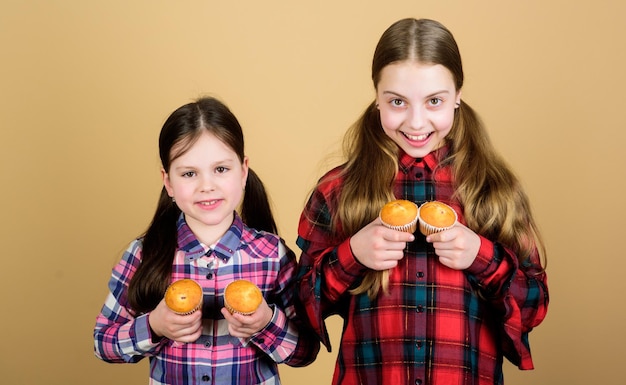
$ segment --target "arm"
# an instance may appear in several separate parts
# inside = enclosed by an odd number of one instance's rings
[[[390,229],[382,225],[378,216],[350,236],[342,235],[341,224],[334,224],[332,219],[338,199],[337,195],[340,190],[341,179],[331,176],[312,193],[300,219],[297,244],[302,251],[299,262],[298,285],[299,304],[303,307],[302,313],[306,314],[309,323],[330,352],[331,348],[324,322],[325,318],[333,314],[343,315],[347,312],[352,295],[350,291],[358,287],[366,273],[372,270],[381,271],[394,268],[403,257],[406,243],[414,240],[413,234]]]
[[[118,264],[113,270],[109,285],[109,292],[101,311],[96,320],[94,331],[94,343],[95,355],[102,360],[109,362],[137,362],[146,356],[154,355],[161,344],[153,342],[147,314],[134,317],[127,307],[127,294],[128,284],[139,263],[139,255],[141,251],[141,245],[139,241],[135,241],[129,247]]]
[[[266,353],[277,363],[284,363],[290,366],[305,366],[313,362],[317,356],[320,346],[319,341],[300,318],[300,314],[296,312],[295,279],[297,265],[295,255],[281,240],[278,244],[278,253],[280,257],[279,271],[272,283],[274,289],[267,293],[272,313],[269,323],[259,331],[250,337],[249,342],[253,344]]]
[[[472,282],[482,294],[503,317],[503,349],[506,357],[521,369],[533,369],[529,346],[528,335],[533,328],[541,323],[546,316],[549,299],[546,274],[541,266],[537,252],[533,253],[527,261],[519,263],[517,256],[511,251],[480,236],[481,242],[477,257],[472,264],[466,271]]]
[[[305,314],[310,325],[330,352],[331,347],[324,321],[329,315],[340,313],[342,309],[341,305],[351,289],[357,285],[367,268],[358,262],[352,254],[350,247],[350,238],[337,242],[333,242],[334,237],[331,231],[331,214],[327,198],[317,189],[309,200],[300,219],[297,244],[302,251],[299,262],[297,290],[303,314]]]
[[[441,263],[453,269],[464,270],[468,279],[480,295],[502,318],[502,348],[506,357],[521,369],[533,369],[530,353],[528,339],[529,332],[545,318],[549,301],[546,275],[541,266],[537,250],[524,263],[520,264],[517,255],[512,251],[475,233],[460,222],[448,230],[427,236],[426,241],[432,242]]]

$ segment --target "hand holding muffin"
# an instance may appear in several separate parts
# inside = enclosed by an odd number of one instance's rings
[[[225,306],[221,311],[225,318],[229,324],[229,332],[232,336],[240,338],[248,338],[263,329],[270,321],[273,315],[273,311],[266,302],[260,289],[253,283],[246,280],[240,279],[232,282],[227,285],[224,292],[224,302]]]
[[[202,330],[202,311],[199,311],[202,303],[202,289],[200,285],[194,281],[189,279],[184,279],[172,283],[168,288],[163,298],[154,310],[149,313],[148,320],[151,331],[153,335],[153,341],[157,340],[157,337],[165,337],[171,340],[179,342],[192,342],[196,340],[200,337]]]
[[[459,223],[456,211],[445,203],[437,201],[428,201],[419,206],[412,202],[400,199],[391,201],[384,205],[380,212],[379,218],[383,226],[394,230],[411,233],[416,230],[418,225],[421,233],[426,236],[426,241],[432,243],[441,263],[453,269],[461,270],[469,267],[476,257],[480,246],[480,238],[472,231],[465,226]]]
[[[373,270],[387,270],[396,266],[399,260],[403,259],[406,243],[414,240],[414,236],[410,230],[416,223],[411,224],[405,229],[393,229],[386,225],[380,217],[378,217],[354,234],[349,240],[350,248],[355,258],[363,265]],[[415,216],[410,220],[416,220],[417,207],[413,205],[415,212]],[[412,207],[408,205],[409,210]]]
[[[468,268],[472,264],[478,253],[480,246],[480,238],[471,230],[462,224],[458,222],[458,217],[456,211],[451,207],[439,201],[430,201],[423,204],[419,207],[419,224],[420,232],[426,236],[426,241],[432,243],[440,262],[447,267],[457,270],[462,270]]]
[[[426,237],[426,241],[432,243],[440,262],[447,267],[457,270],[463,270],[471,266],[477,255],[481,244],[481,240],[479,236],[470,229],[461,223],[457,222],[454,226],[444,232],[438,232],[431,234]]]

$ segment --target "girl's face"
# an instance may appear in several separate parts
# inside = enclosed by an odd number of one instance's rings
[[[215,243],[228,229],[231,225],[233,220],[233,213],[241,201],[248,173],[248,161],[247,157],[241,162],[234,151],[212,134],[205,132],[198,139],[186,152],[171,163],[169,170],[162,170],[163,182],[168,194],[175,199],[176,203],[185,215],[188,225],[201,242],[207,245]]]
[[[452,126],[456,104],[460,102],[461,92],[456,90],[452,74],[448,69],[441,65],[420,64],[413,61],[405,61],[391,64],[383,68],[377,88],[376,100],[380,113],[381,124],[386,134],[402,149],[408,154],[416,158],[421,158],[443,145],[444,139],[449,132]]]

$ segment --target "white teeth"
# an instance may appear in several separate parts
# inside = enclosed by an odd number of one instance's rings
[[[413,135],[411,135],[404,133],[407,138],[414,141],[421,141],[426,139],[427,137],[428,139],[429,134]]]

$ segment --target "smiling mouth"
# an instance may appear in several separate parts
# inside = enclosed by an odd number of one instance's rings
[[[427,139],[432,133],[433,132],[429,133],[417,135],[411,135],[404,132],[401,133],[408,139],[412,141],[423,141]]]
[[[217,200],[213,200],[209,201],[204,201],[198,202],[200,205],[205,206],[211,206],[217,203]]]

